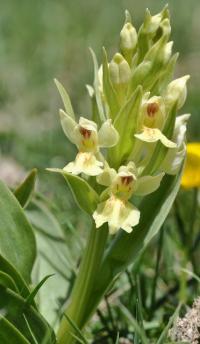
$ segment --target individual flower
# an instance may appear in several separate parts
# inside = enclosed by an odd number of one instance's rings
[[[161,141],[163,145],[169,148],[175,148],[176,144],[167,138],[162,132],[166,119],[166,114],[165,105],[162,97],[154,96],[147,100],[145,99],[142,105],[141,115],[140,116],[138,125],[140,133],[136,134],[135,133],[135,137],[142,141],[150,143],[155,143],[153,142]]]
[[[83,173],[90,176],[96,176],[102,173],[103,162],[98,159],[99,148],[103,147],[107,148],[113,146],[117,143],[118,139],[118,133],[111,123],[110,119],[104,122],[101,127],[99,131],[98,131],[96,123],[85,118],[81,117],[80,118],[78,123],[70,116],[62,110],[60,110],[61,125],[65,134],[72,143],[76,145],[79,151],[74,161],[66,165],[63,169],[64,171],[69,172],[76,175]]]
[[[165,93],[164,96],[165,103],[167,107],[168,108],[172,107],[176,102],[177,104],[177,109],[179,109],[184,105],[187,95],[187,89],[186,84],[190,77],[191,76],[187,75],[180,78],[174,80],[168,85]]]
[[[187,151],[186,164],[182,178],[181,183],[181,185],[185,188],[192,188],[196,187],[196,188],[200,187],[200,144],[199,142],[197,143],[191,143],[187,144]]]
[[[132,227],[136,226],[139,222],[140,216],[140,211],[128,201],[133,195],[143,196],[153,192],[158,188],[163,177],[164,173],[154,176],[148,176],[138,177],[137,169],[133,162],[129,162],[127,166],[121,166],[118,171],[118,173],[113,169],[111,169],[107,166],[102,174],[100,174],[97,178],[98,183],[108,187],[102,194],[103,201],[99,203],[96,210],[93,215],[97,228],[101,227],[103,223],[108,222],[109,230],[110,234],[114,234],[121,228],[128,233],[132,232]]]

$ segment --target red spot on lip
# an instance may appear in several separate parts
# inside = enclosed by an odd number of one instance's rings
[[[81,126],[79,130],[81,134],[85,139],[86,139],[90,138],[91,134],[91,130],[86,129],[82,127]]]
[[[154,117],[155,113],[159,110],[159,105],[156,103],[149,103],[147,107],[147,113],[149,117]]]
[[[122,184],[128,185],[133,181],[133,177],[131,176],[123,176],[125,177],[121,177],[121,180]]]

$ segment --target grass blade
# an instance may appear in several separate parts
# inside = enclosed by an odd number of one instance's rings
[[[164,329],[159,338],[156,344],[164,344],[166,343],[167,335],[168,337],[168,332],[175,319],[178,315],[181,307],[182,305],[183,304],[179,304],[174,313],[170,318],[168,323],[167,325]]]
[[[65,313],[63,314],[64,316],[72,327],[76,332],[78,336],[80,342],[80,340],[81,340],[83,344],[88,344],[88,342],[83,335],[81,331],[71,318]]]

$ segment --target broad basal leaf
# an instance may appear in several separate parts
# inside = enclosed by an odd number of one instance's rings
[[[30,281],[30,276],[35,258],[36,254],[36,250],[35,239],[31,226],[27,220],[23,211],[21,207],[15,197],[11,192],[5,185],[4,183],[0,181],[0,254],[8,260],[20,273],[27,283]]]
[[[4,311],[6,319],[15,326],[30,343],[34,343],[33,336],[37,340],[38,344],[43,342],[44,338],[48,338],[45,344],[51,344],[55,343],[55,336],[52,330],[42,316],[31,306],[26,303],[26,301],[17,294],[11,290],[7,289],[3,287],[0,287],[0,291],[1,297],[0,302],[0,306]]]

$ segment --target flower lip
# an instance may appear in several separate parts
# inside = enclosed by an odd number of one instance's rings
[[[158,103],[154,102],[153,103],[149,103],[147,106],[147,115],[150,117],[154,117],[154,115],[158,112],[159,108],[159,107]]]

